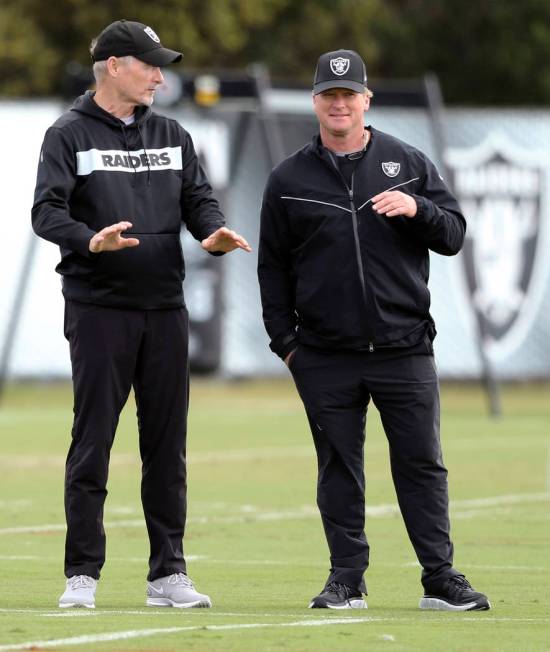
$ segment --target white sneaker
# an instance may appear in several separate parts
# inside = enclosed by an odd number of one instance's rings
[[[194,607],[201,608],[210,608],[212,604],[209,596],[197,592],[190,578],[185,574],[180,572],[148,582],[147,589],[147,597],[146,606],[163,607],[190,608]]]
[[[86,575],[76,575],[67,579],[65,591],[59,599],[59,608],[82,607],[93,609],[95,607],[95,594],[97,582],[94,578]]]

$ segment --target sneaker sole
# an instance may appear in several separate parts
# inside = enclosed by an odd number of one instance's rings
[[[95,604],[91,603],[88,604],[84,603],[59,603],[59,608],[80,608],[95,609]]]
[[[146,606],[153,607],[162,607],[185,608],[211,608],[212,606],[211,602],[207,600],[201,600],[193,602],[183,603],[177,603],[167,598],[147,598],[146,602]]]
[[[429,610],[460,611],[490,610],[491,606],[489,601],[480,603],[476,602],[472,602],[460,605],[453,604],[441,599],[433,597],[422,597],[419,603],[419,608]]]
[[[339,610],[348,609],[368,609],[367,604],[365,600],[361,599],[354,599],[346,602],[347,603],[336,605],[329,605],[329,604],[322,606],[316,605],[314,601],[309,604],[308,608],[326,608]]]

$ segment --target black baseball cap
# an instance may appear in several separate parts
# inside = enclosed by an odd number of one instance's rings
[[[359,54],[352,50],[346,50],[342,49],[323,54],[319,58],[315,73],[313,91],[314,95],[332,88],[346,88],[362,94],[367,88],[367,77],[365,64]]]
[[[106,27],[99,35],[92,53],[92,58],[94,62],[107,60],[111,56],[119,57],[132,56],[144,62],[154,66],[162,66],[181,61],[183,55],[179,52],[165,48],[161,45],[160,40],[152,28],[139,22],[124,20],[118,20]]]

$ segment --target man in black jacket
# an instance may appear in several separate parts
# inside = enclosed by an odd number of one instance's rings
[[[141,496],[150,542],[147,606],[211,607],[210,597],[197,592],[187,574],[182,545],[186,515],[186,427],[188,392],[188,317],[182,290],[184,267],[180,238],[182,222],[207,252],[217,255],[239,248],[251,251],[245,239],[224,226],[224,218],[197,157],[189,134],[175,121],[155,114],[150,109],[156,88],[163,82],[161,67],[181,59],[181,53],[163,47],[153,29],[140,23],[121,20],[109,25],[91,45],[97,89],[81,97],[47,130],[40,156],[32,217],[35,233],[60,246],[62,259],[56,270],[62,275],[65,301],[65,333],[70,345],[74,390],[74,426],[66,467],[65,502],[67,525],[65,560],[66,589],[59,601],[59,607],[95,607],[95,589],[105,558],[103,515],[110,451],[120,414],[133,384],[136,398],[142,466]]]
[[[432,344],[436,329],[429,313],[430,297],[428,289],[429,250],[448,256],[459,253],[467,227],[459,206],[435,168],[422,152],[363,123],[371,99],[364,62],[355,51],[340,50],[320,56],[314,78],[313,103],[321,134],[274,169],[266,186],[262,207],[258,269],[265,327],[271,339],[270,348],[289,365],[307,414],[318,458],[317,500],[331,555],[331,571],[323,591],[309,604],[314,608],[366,608],[364,575],[369,563],[369,548],[364,531],[365,514],[363,453],[367,407],[371,397],[380,414],[390,447],[391,469],[399,504],[411,542],[423,569],[421,608],[465,611],[490,608],[486,596],[473,590],[464,576],[452,567],[453,548],[449,535],[447,473],[442,461],[439,432],[439,393]]]

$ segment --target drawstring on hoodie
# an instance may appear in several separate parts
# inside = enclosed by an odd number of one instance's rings
[[[132,187],[135,187],[135,181],[137,173],[136,167],[134,166],[131,154],[130,155],[129,147],[124,124],[120,124],[121,129],[124,141],[126,151],[128,155],[128,159],[133,170],[134,174],[131,183]]]
[[[151,171],[149,162],[149,158],[145,146],[143,135],[141,131],[139,123],[137,125],[136,123],[138,133],[141,141],[142,147],[144,151],[148,172],[147,181],[147,185],[150,186]]]
[[[136,168],[133,163],[132,157],[129,150],[129,146],[127,138],[126,131],[124,124],[121,124],[120,126],[123,136],[126,151],[128,155],[128,158],[134,172],[134,175],[132,181],[132,187],[135,187],[135,183],[137,172]],[[145,145],[143,135],[141,130],[139,124],[136,124],[137,129],[145,157],[145,161],[147,166],[148,173],[147,178],[147,185],[150,186],[151,171],[150,166],[149,159]]]

